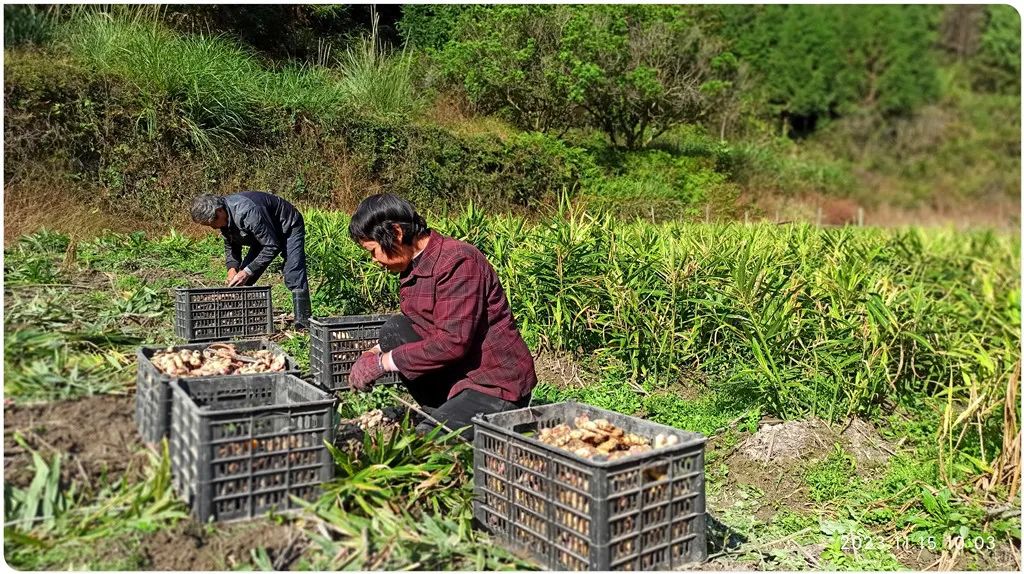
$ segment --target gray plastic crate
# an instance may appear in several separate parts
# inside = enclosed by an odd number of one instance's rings
[[[271,288],[267,286],[249,287],[176,289],[175,310],[175,335],[190,342],[221,340],[235,338],[252,338],[264,336],[274,332]]]
[[[220,379],[177,379],[171,382],[173,404],[170,449],[175,488],[188,503],[199,521],[229,521],[251,518],[272,510],[283,512],[297,509],[291,495],[310,502],[321,495],[321,484],[334,476],[334,462],[323,443],[334,441],[336,398],[291,374],[262,374]]]
[[[576,402],[564,402],[475,417],[474,458],[474,517],[499,543],[551,570],[668,570],[707,559],[703,459],[706,437]],[[573,426],[573,418],[585,413],[592,419],[603,418],[626,431],[650,438],[662,433],[675,435],[680,440],[675,445],[614,460],[586,459],[532,437],[537,431],[564,423]]]
[[[152,364],[151,359],[157,352],[169,349],[179,351],[184,349],[193,350],[203,350],[212,343],[194,343],[169,347],[155,346],[141,347],[137,349],[137,373],[135,407],[135,420],[142,439],[146,443],[156,443],[168,434],[171,422],[171,394],[169,383],[175,377],[161,372]],[[298,363],[279,346],[267,339],[235,341],[231,343],[241,353],[264,349],[286,357],[285,373],[299,375],[301,371]],[[226,375],[218,378],[230,378],[247,375]]]
[[[354,363],[362,353],[378,344],[380,328],[393,315],[357,315],[353,316],[311,318],[309,323],[310,341],[310,372],[315,383],[323,388],[334,391],[349,388],[348,376]],[[375,384],[393,384],[401,382],[397,373],[391,372],[378,379]]]

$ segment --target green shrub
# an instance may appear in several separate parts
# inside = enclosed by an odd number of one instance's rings
[[[747,6],[726,6],[713,9],[714,17],[707,18],[718,35],[726,40],[742,61],[749,63],[755,70],[761,99],[772,113],[785,118],[805,119],[810,124],[802,126],[804,133],[813,131],[816,121],[832,114],[844,114],[859,106],[865,106],[884,114],[906,114],[938,96],[936,64],[930,49],[933,33],[929,19],[933,9],[925,6],[853,6],[773,5],[754,8]]]
[[[443,5],[414,4],[403,6],[401,18],[397,26],[406,44],[416,49],[428,51],[435,51],[442,48],[451,38],[457,24],[460,14],[464,11],[472,8],[468,6],[447,4]]]
[[[8,47],[27,44],[45,44],[52,39],[57,17],[57,7],[51,6],[46,8],[34,5],[14,5],[4,4],[4,47]]]
[[[532,207],[564,190],[572,191],[578,188],[580,181],[594,172],[592,160],[583,150],[566,145],[555,138],[541,134],[519,134],[504,141],[490,134],[460,138],[441,128],[426,126],[410,126],[380,121],[360,120],[352,122],[344,128],[346,138],[368,172],[375,174],[390,191],[404,195],[423,208],[442,209],[458,198],[472,199],[484,207]]]
[[[990,5],[985,7],[987,22],[981,40],[980,52],[974,59],[974,84],[980,89],[1020,95],[1021,22],[1019,13],[1012,5]]]
[[[444,43],[432,51],[440,69],[450,83],[460,86],[481,112],[502,114],[525,130],[562,132],[571,127],[589,126],[604,131],[614,144],[634,149],[646,146],[653,139],[680,122],[700,120],[713,102],[722,107],[732,100],[722,95],[733,89],[732,77],[737,67],[723,59],[713,62],[719,51],[714,41],[702,35],[685,8],[664,6],[518,6],[473,7],[457,12],[416,11],[405,24],[408,35],[415,38],[421,29],[429,42]]]

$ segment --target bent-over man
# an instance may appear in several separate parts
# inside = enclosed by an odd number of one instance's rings
[[[303,216],[291,203],[273,194],[257,191],[244,191],[222,197],[208,194],[195,198],[191,210],[192,219],[197,223],[219,230],[224,238],[228,286],[247,286],[255,284],[278,253],[282,256],[284,264],[283,270],[285,284],[292,293],[296,329],[307,329],[311,306],[304,247],[305,228]],[[247,253],[242,257],[242,246],[248,247]]]

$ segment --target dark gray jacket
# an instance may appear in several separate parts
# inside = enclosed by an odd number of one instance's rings
[[[245,191],[229,195],[224,197],[228,220],[227,225],[221,229],[225,244],[225,251],[227,267],[237,269],[241,262],[242,246],[262,247],[257,257],[247,267],[250,273],[261,273],[269,264],[285,247],[287,237],[295,229],[303,228],[304,224],[302,216],[294,206],[285,200],[275,195],[257,191]]]

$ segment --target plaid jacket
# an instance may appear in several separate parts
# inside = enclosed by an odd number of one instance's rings
[[[463,390],[470,389],[511,402],[529,395],[537,382],[533,359],[515,324],[505,293],[493,268],[482,253],[472,245],[431,231],[428,245],[407,270],[400,275],[400,307],[423,340],[399,346],[392,351],[392,358],[400,373],[412,381],[425,374],[443,369],[457,379],[448,396],[453,397]]]

